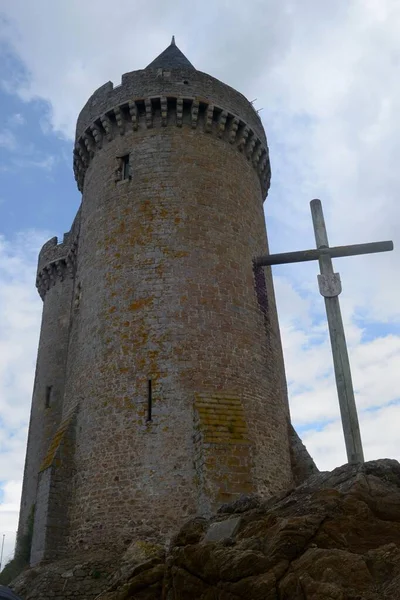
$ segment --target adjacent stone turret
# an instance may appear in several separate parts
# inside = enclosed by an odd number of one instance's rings
[[[289,434],[289,416],[282,355],[271,275],[253,267],[253,258],[268,252],[262,204],[271,181],[267,142],[259,116],[243,95],[212,77],[195,69],[173,42],[146,69],[125,74],[119,87],[109,82],[93,93],[78,117],[73,165],[78,186],[83,193],[81,209],[71,231],[61,245],[50,239],[39,257],[38,290],[45,301],[25,474],[20,526],[22,532],[32,505],[36,505],[31,564],[79,550],[102,549],[118,554],[132,538],[166,539],[188,515],[207,514],[223,502],[253,491],[270,496],[293,483]],[[55,399],[47,405],[47,389]]]

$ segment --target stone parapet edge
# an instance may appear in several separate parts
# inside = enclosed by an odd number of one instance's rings
[[[76,269],[78,243],[80,219],[80,209],[79,209],[70,231],[64,235],[63,242],[59,245],[57,237],[54,237],[44,244],[39,254],[38,266],[36,280],[36,286],[43,301],[47,291],[54,286],[57,280],[62,281],[67,278],[74,278]]]
[[[48,290],[53,287],[58,279],[62,281],[68,277],[73,278],[75,273],[76,261],[77,241],[75,241],[68,249],[65,255],[47,263],[37,272],[36,284],[39,294],[43,300]]]
[[[75,178],[79,189],[82,193],[86,172],[97,150],[101,149],[104,143],[110,142],[118,135],[123,135],[128,131],[134,131],[166,127],[173,125],[177,127],[188,126],[195,130],[200,129],[199,122],[203,132],[217,137],[236,147],[253,166],[259,177],[264,199],[269,189],[271,174],[268,147],[246,123],[236,115],[201,98],[168,95],[168,96],[143,97],[131,99],[111,108],[97,118],[92,123],[76,141],[73,153],[74,157],[73,162]]]

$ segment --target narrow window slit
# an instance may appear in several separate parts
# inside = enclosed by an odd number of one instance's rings
[[[52,388],[54,386],[46,386],[45,405],[46,408],[49,408],[51,404]]]
[[[123,180],[131,178],[130,177],[130,169],[129,154],[126,155],[122,157],[123,165],[122,178]]]
[[[152,381],[150,378],[148,381],[148,403],[147,418],[147,422],[148,422],[152,421]]]

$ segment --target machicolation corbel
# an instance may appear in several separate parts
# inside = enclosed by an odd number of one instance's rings
[[[270,175],[267,146],[247,124],[224,108],[200,100],[192,97],[170,96],[164,96],[132,99],[109,110],[95,119],[92,124],[88,126],[76,143],[74,151],[74,172],[79,190],[83,190],[85,173],[95,153],[103,148],[105,140],[112,141],[116,135],[124,135],[130,122],[133,131],[158,127],[165,127],[173,125],[173,121],[167,118],[175,105],[175,125],[182,128],[184,124],[189,124],[194,130],[202,123],[202,130],[207,133],[216,135],[219,139],[228,141],[231,145],[236,145],[239,151],[243,152],[259,174],[261,186],[264,193],[268,191]],[[121,177],[121,167],[118,162],[115,168],[115,181],[119,181]]]

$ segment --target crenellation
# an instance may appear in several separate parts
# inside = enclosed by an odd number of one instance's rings
[[[99,88],[88,101],[78,117],[76,136],[78,139],[94,120],[114,107],[129,103],[133,98],[138,97],[138,89],[142,94],[142,98],[149,97],[160,97],[164,95],[168,97],[177,97],[182,96],[182,87],[185,87],[185,97],[204,99],[217,106],[223,106],[229,113],[241,116],[256,133],[259,138],[265,143],[265,136],[260,118],[254,108],[244,96],[232,88],[207,74],[191,69],[179,68],[169,72],[169,76],[157,76],[157,71],[153,69],[146,69],[123,74],[121,85],[116,87],[110,82]],[[183,86],[184,81],[188,82]]]
[[[65,276],[68,272],[66,258],[62,258],[51,262],[47,265],[38,273],[36,281],[36,286],[41,297],[43,300],[46,293],[58,280],[63,281]]]
[[[197,128],[202,106],[205,111],[204,115],[203,130],[207,133],[215,133],[219,139],[226,139],[232,144],[236,144],[241,153],[246,147],[245,154],[260,174],[261,186],[265,195],[268,189],[270,177],[268,155],[266,154],[268,164],[258,169],[258,160],[266,146],[247,125],[234,115],[222,108],[211,104],[200,103],[198,99],[179,97],[175,98],[164,96],[157,98],[138,98],[121,107],[115,107],[99,118],[108,141],[113,141],[115,132],[121,134],[125,131],[127,121],[124,114],[130,115],[133,131],[139,131],[142,127],[153,128],[158,124],[154,119],[156,112],[160,112],[159,126],[165,127],[169,124],[168,117],[168,103],[174,102],[176,113],[175,125],[180,128],[186,123],[193,128]],[[96,142],[91,125],[84,134],[82,140],[75,146],[74,172],[78,187],[82,191],[86,171],[94,155],[95,150],[100,148]],[[252,161],[253,151],[257,147],[257,157]],[[111,115],[115,123],[110,119]]]
[[[65,277],[74,277],[76,265],[77,250],[80,219],[80,212],[79,210],[70,231],[65,233],[62,242],[58,244],[58,238],[54,237],[44,244],[39,254],[36,282],[36,286],[41,297],[43,299],[51,287],[55,285],[57,281],[63,281]]]

